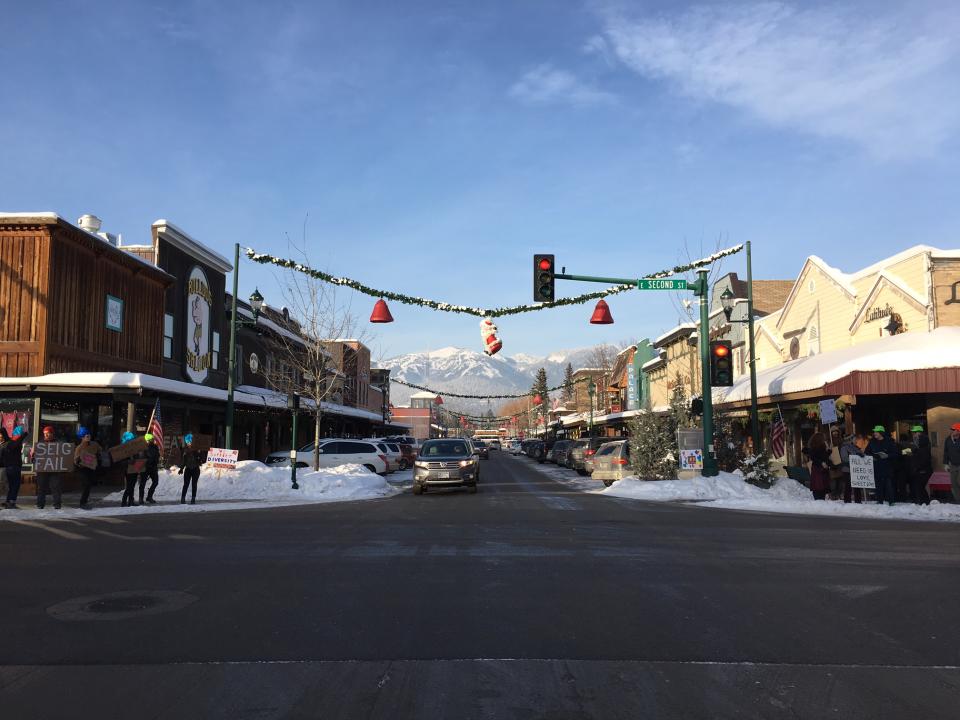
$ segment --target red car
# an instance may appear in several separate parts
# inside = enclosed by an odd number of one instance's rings
[[[396,443],[401,450],[400,469],[404,470],[412,467],[417,457],[417,450],[415,446],[403,443]]]

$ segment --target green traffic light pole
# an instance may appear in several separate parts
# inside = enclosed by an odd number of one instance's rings
[[[231,302],[231,322],[229,347],[227,400],[226,417],[226,429],[225,444],[227,449],[233,449],[234,411],[234,389],[236,373],[236,351],[237,331],[240,326],[256,326],[264,299],[257,288],[249,298],[253,316],[252,320],[242,320],[238,318],[237,310],[238,276],[240,253],[240,244],[236,242],[233,272],[233,288]]]

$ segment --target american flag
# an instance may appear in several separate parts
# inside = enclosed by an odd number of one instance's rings
[[[785,447],[786,427],[782,415],[778,413],[778,418],[772,423],[771,438],[771,446],[772,456],[776,458],[784,456],[785,452]]]
[[[163,434],[161,412],[158,398],[151,416],[147,431],[153,435],[160,450],[162,456],[164,453],[164,438]]]

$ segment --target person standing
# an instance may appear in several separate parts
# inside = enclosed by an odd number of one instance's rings
[[[829,451],[823,433],[817,432],[811,438],[807,454],[811,463],[811,490],[815,500],[824,500],[830,488],[830,471],[832,464]]]
[[[960,502],[960,423],[954,423],[951,427],[951,434],[945,439],[943,453],[943,464],[948,471],[950,476],[952,494],[955,502]]]
[[[44,509],[47,495],[52,492],[54,507],[56,509],[61,509],[62,503],[62,474],[58,472],[45,472],[37,471],[37,509]],[[43,428],[43,442],[48,443],[52,443],[56,442],[55,429],[51,426],[47,426]]]
[[[23,460],[23,439],[25,432],[23,428],[18,426],[14,430],[12,436],[4,441],[0,450],[0,464],[2,464],[8,487],[6,499],[4,506],[9,509],[18,509],[16,503],[20,489]]]
[[[913,425],[911,429],[912,437],[910,443],[900,451],[904,456],[904,465],[908,472],[907,480],[910,487],[910,500],[916,504],[929,504],[929,497],[926,490],[926,486],[932,472],[932,461],[931,444],[929,438],[921,425]]]
[[[142,464],[143,454],[138,452],[126,460],[125,475],[125,487],[121,502],[121,506],[136,506],[137,503],[134,498],[134,493],[140,472],[137,464]],[[125,444],[135,439],[134,432],[126,431],[121,438],[121,443]]]
[[[891,506],[896,502],[893,471],[893,462],[900,454],[898,446],[886,433],[885,426],[878,425],[873,428],[873,436],[866,447],[865,454],[874,458],[874,472],[877,491],[877,503],[882,504],[885,500]]]
[[[849,435],[844,438],[840,447],[840,468],[843,480],[843,502],[850,503],[852,499],[857,503],[861,503],[861,494],[866,492],[862,489],[857,487],[855,497],[851,482],[850,455],[862,456],[863,453],[857,443],[857,437],[854,435]]]
[[[144,437],[148,444],[144,454],[146,462],[145,470],[140,474],[139,481],[139,501],[141,505],[145,503],[144,496],[145,487],[148,476],[151,481],[151,485],[147,494],[146,503],[153,504],[156,502],[153,498],[154,493],[159,481],[158,471],[159,471],[160,452],[154,437],[151,433],[147,433]]]
[[[190,504],[195,504],[197,489],[197,485],[200,473],[200,454],[197,450],[193,448],[193,438],[192,434],[187,434],[184,438],[184,446],[181,452],[181,460],[179,474],[184,475],[181,497],[181,504],[185,504],[188,485],[191,487],[191,497]]]
[[[81,479],[81,495],[79,508],[86,510],[90,509],[88,503],[90,493],[96,479],[96,472],[99,466],[102,448],[92,437],[88,429],[81,426],[77,432],[79,443],[74,452],[74,462]]]

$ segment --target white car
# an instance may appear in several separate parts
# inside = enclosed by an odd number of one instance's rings
[[[401,469],[402,454],[399,447],[394,443],[388,442],[384,440],[368,439],[368,441],[374,443],[381,452],[386,456],[387,468],[387,473],[392,473]]]
[[[319,442],[319,464],[322,469],[347,464],[358,464],[377,474],[385,475],[388,471],[388,457],[377,445],[369,441],[342,439],[326,439]],[[310,443],[297,451],[297,467],[312,468],[314,459],[314,444]],[[290,465],[290,451],[279,451],[269,454],[265,461],[267,465]]]

